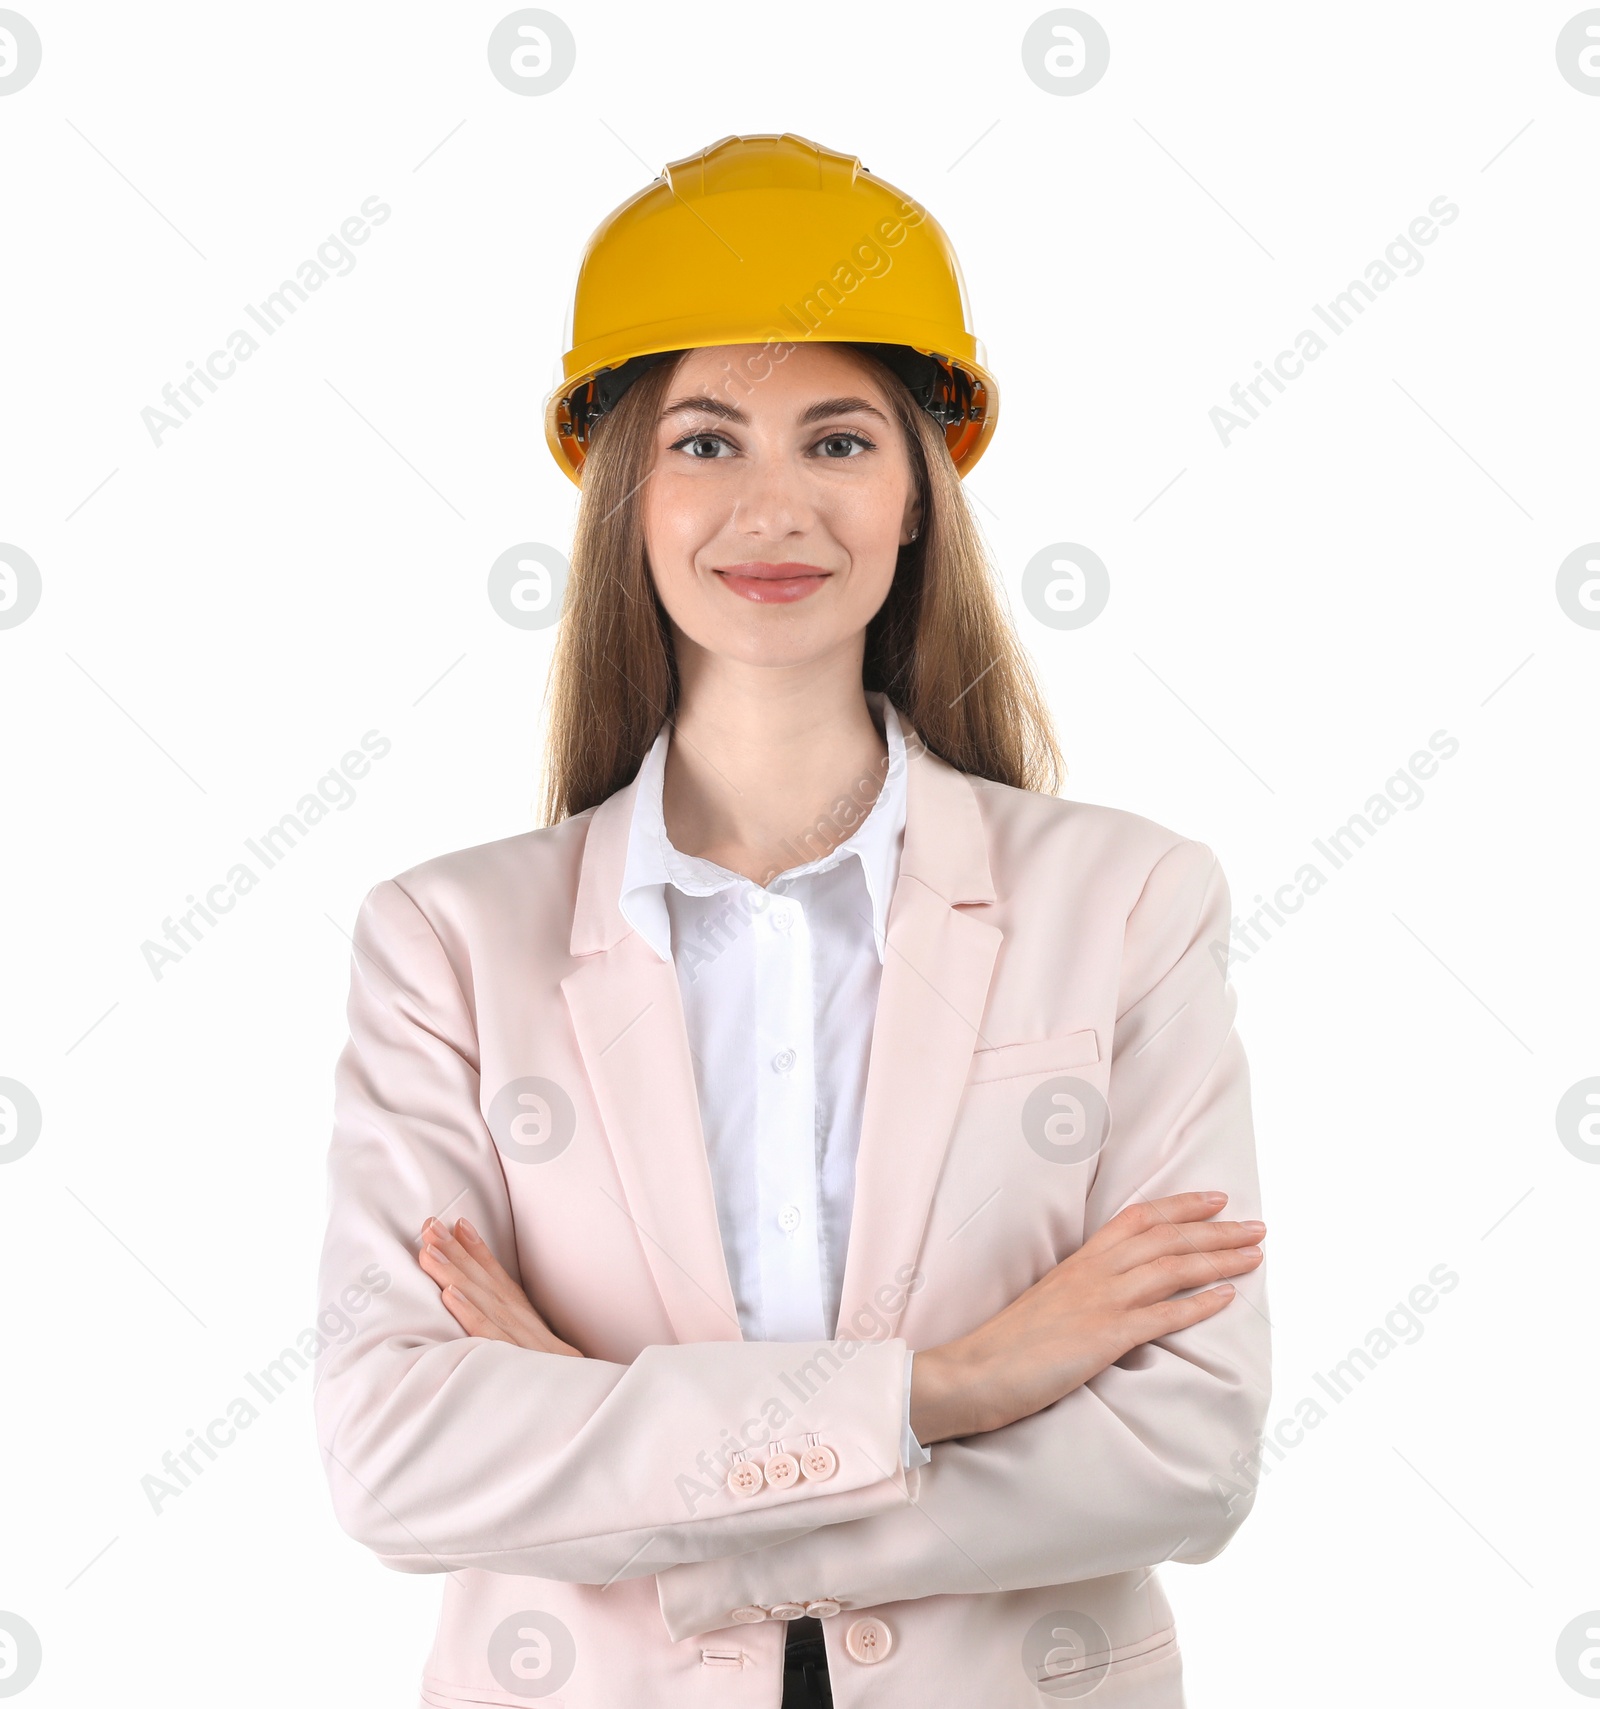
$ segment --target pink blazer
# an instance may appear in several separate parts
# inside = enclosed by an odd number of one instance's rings
[[[1260,1214],[1248,1079],[1225,974],[1229,889],[1211,849],[1133,813],[999,786],[953,770],[909,735],[907,827],[872,1043],[838,1338],[830,1343],[743,1343],[725,1267],[676,975],[632,930],[616,906],[634,785],[559,825],[437,857],[371,889],[356,922],[347,1046],[338,1061],[321,1302],[360,1301],[353,1335],[321,1355],[315,1400],[318,1433],[338,1521],[392,1569],[444,1575],[441,1616],[420,1685],[423,1705],[568,1705],[575,1709],[776,1709],[787,1608],[821,1616],[838,1709],[1005,1709],[1092,1693],[1098,1709],[1180,1709],[1180,1651],[1155,1562],[1203,1562],[1220,1553],[1250,1506],[1243,1473],[1269,1403],[1269,1337],[1262,1269],[1209,1321],[1140,1347],[1056,1404],[999,1431],[934,1445],[928,1467],[900,1466],[904,1352],[957,1338],[1012,1301],[1130,1201],[1196,1188],[1226,1190],[1228,1218]],[[430,1214],[470,1219],[579,1360],[466,1337],[415,1260],[418,1229]],[[802,1461],[801,1476],[761,1474],[781,1451]]]

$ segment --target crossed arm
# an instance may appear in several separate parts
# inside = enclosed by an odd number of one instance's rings
[[[1138,1346],[1202,1321],[1226,1305],[1236,1291],[1226,1280],[1202,1293],[1175,1298],[1180,1291],[1253,1269],[1260,1263],[1265,1224],[1257,1220],[1204,1221],[1222,1209],[1228,1195],[1216,1190],[1134,1201],[1010,1306],[964,1338],[923,1352],[913,1377],[913,1428],[923,1445],[998,1430],[1062,1398]],[[581,1351],[555,1335],[467,1218],[458,1218],[452,1228],[431,1216],[420,1231],[419,1265],[440,1287],[442,1303],[468,1335],[561,1356],[582,1357]]]

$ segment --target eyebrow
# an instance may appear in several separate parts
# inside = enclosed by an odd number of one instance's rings
[[[860,397],[839,397],[821,400],[809,406],[799,418],[800,425],[809,425],[819,421],[850,413],[865,413],[876,417],[887,424],[889,419],[867,399]],[[678,413],[703,413],[740,424],[748,424],[748,417],[735,406],[708,394],[698,394],[677,399],[663,410],[661,420]]]

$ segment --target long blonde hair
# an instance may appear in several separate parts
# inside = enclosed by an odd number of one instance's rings
[[[915,400],[901,379],[869,352],[861,351],[891,401],[907,442],[921,503],[920,535],[901,551],[889,594],[866,628],[862,689],[883,691],[929,750],[959,770],[1013,786],[1054,795],[1064,769],[1048,710],[1024,649],[1000,602],[995,575],[939,425]],[[542,822],[548,825],[596,805],[631,781],[657,733],[675,713],[679,685],[668,620],[651,580],[638,495],[654,464],[657,417],[678,362],[669,359],[646,370],[594,427],[582,472],[582,493],[548,694],[549,720]]]

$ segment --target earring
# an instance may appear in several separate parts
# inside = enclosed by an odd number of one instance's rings
[[[920,527],[914,527],[911,532],[909,538],[910,542],[914,542],[919,537],[920,531]]]

